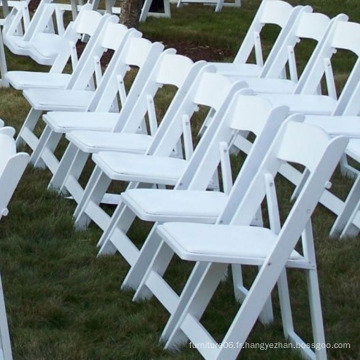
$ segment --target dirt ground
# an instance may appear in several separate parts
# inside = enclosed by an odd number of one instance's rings
[[[193,61],[206,60],[206,61],[219,62],[223,61],[225,57],[230,57],[233,55],[231,52],[227,52],[222,49],[215,48],[211,46],[200,46],[196,44],[186,41],[176,41],[172,42],[163,42],[166,48],[172,47],[176,49],[179,54],[185,55],[192,59]]]

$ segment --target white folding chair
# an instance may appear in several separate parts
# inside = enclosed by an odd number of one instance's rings
[[[227,206],[236,208],[229,219],[226,207],[223,214],[218,217],[218,224],[168,223],[158,226],[158,234],[161,239],[161,245],[135,296],[137,300],[143,295],[152,292],[166,308],[171,308],[171,316],[161,336],[166,348],[174,348],[190,340],[205,359],[236,359],[273,289],[277,281],[280,288],[279,293],[284,334],[287,339],[297,346],[306,358],[317,359],[326,359],[326,349],[322,346],[312,350],[295,330],[292,317],[286,278],[286,267],[305,270],[308,283],[310,313],[315,344],[325,344],[325,340],[311,224],[311,216],[331,175],[335,168],[347,144],[347,139],[343,137],[332,139],[318,127],[290,121],[284,124],[247,189],[245,193],[240,183],[248,184],[247,173],[243,171],[238,178],[238,182],[230,194]],[[234,345],[220,347],[200,321],[219,283],[223,278],[228,265],[233,265],[233,273],[240,266],[259,266],[259,271],[249,289],[244,292],[244,299],[221,343]],[[275,178],[284,161],[293,162],[305,166],[309,173],[300,193],[281,225]],[[183,260],[193,261],[196,265],[179,297],[162,277],[175,253]],[[250,226],[265,198],[270,228]],[[301,246],[294,249],[301,237]],[[237,190],[243,195],[238,199]]]
[[[79,74],[74,80],[69,82],[67,89],[29,89],[24,91],[24,95],[33,106],[28,115],[17,138],[17,143],[26,142],[34,152],[37,148],[38,140],[34,133],[35,126],[42,112],[51,110],[76,111],[93,111],[96,109],[103,111],[118,110],[117,91],[120,91],[120,101],[123,101],[126,94],[124,80],[125,75],[132,65],[140,67],[145,66],[150,69],[163,49],[163,45],[159,43],[152,43],[149,41],[141,38],[141,33],[132,29],[128,30],[123,25],[111,23],[105,28],[102,40],[92,52],[93,57],[88,58],[85,66],[79,69]],[[115,52],[103,75],[101,69],[97,52],[103,53],[106,48],[115,48]],[[85,88],[94,74],[94,81],[98,86],[95,91],[90,91]],[[139,57],[127,56],[129,47]],[[37,155],[33,153],[33,161],[37,161]],[[95,67],[92,62],[93,58],[96,60]],[[127,40],[129,43],[127,47]]]
[[[261,72],[256,78],[250,77],[245,73],[234,72],[231,76],[238,80],[244,78],[255,91],[269,93],[291,93],[300,91],[297,88],[299,80],[303,81],[302,73],[299,73],[297,57],[297,45],[311,39],[312,45],[315,41],[317,45],[305,63],[310,62],[316,57],[327,35],[336,22],[341,21],[345,21],[345,15],[341,14],[330,20],[329,17],[321,13],[313,13],[311,8],[303,7],[293,21],[291,26],[282,40],[282,46],[273,48],[264,64]]]
[[[12,53],[19,55],[28,56],[40,64],[47,65],[52,65],[58,53],[66,50],[67,45],[62,36],[65,30],[62,11],[54,4],[50,3],[50,0],[42,0],[30,21],[28,23],[29,15],[25,15],[28,10],[26,6],[20,7],[15,7],[11,10],[14,14],[9,14],[4,24],[3,35],[4,43]],[[18,30],[23,29],[23,34]],[[22,26],[23,23],[28,26]]]
[[[80,59],[78,65],[73,72],[67,84],[65,89],[49,89],[37,88],[24,90],[23,94],[32,106],[23,124],[17,137],[17,144],[23,143],[28,144],[32,150],[36,147],[37,141],[34,130],[43,111],[47,111],[55,109],[61,110],[62,109],[77,111],[84,111],[90,102],[94,94],[94,87],[100,82],[102,75],[100,60],[106,50],[109,49],[115,50],[122,47],[127,37],[133,35],[133,30],[128,30],[125,26],[116,24],[118,20],[115,16],[102,29],[99,38],[91,48],[86,47],[85,52]],[[116,33],[116,37],[112,36]]]
[[[74,215],[76,219],[75,224],[78,228],[83,228],[92,220],[102,229],[108,228],[110,217],[100,206],[101,201],[111,181],[122,181],[131,182],[129,186],[150,186],[154,184],[167,185],[175,185],[185,168],[193,152],[193,142],[191,130],[195,110],[201,105],[218,111],[224,102],[229,102],[229,95],[238,89],[244,87],[243,83],[232,84],[227,78],[212,72],[215,69],[205,66],[197,77],[175,113],[170,116],[165,115],[148,148],[145,155],[109,151],[95,153],[92,158],[96,166],[85,188],[83,196],[76,209]],[[118,212],[122,207],[121,202],[117,207]],[[201,121],[202,116],[197,122]]]
[[[80,116],[75,113],[65,114],[58,112],[51,112],[43,116],[49,130],[44,131],[39,143],[41,150],[39,156],[45,163],[53,174],[49,187],[58,189],[70,194],[77,202],[81,199],[83,190],[78,181],[88,156],[92,153],[105,150],[144,153],[149,145],[153,135],[162,119],[157,112],[156,100],[155,96],[160,88],[166,85],[172,86],[178,89],[172,97],[171,106],[167,111],[170,117],[170,111],[175,112],[187,92],[200,68],[206,63],[201,61],[195,64],[187,57],[175,54],[174,49],[168,49],[161,54],[144,84],[137,85],[137,76],[134,81],[119,114],[99,112],[85,113]],[[54,139],[65,133],[70,142],[60,162],[54,156]],[[143,120],[148,118],[148,132],[139,133],[139,129],[144,127]],[[48,131],[49,133],[47,139],[43,139]],[[49,156],[53,161],[46,160]],[[51,162],[55,165],[49,167]]]
[[[270,65],[273,60],[266,58],[261,42],[263,33],[268,25],[276,25],[280,27],[280,31],[273,45],[270,53],[276,54],[283,46],[284,41],[291,28],[292,28],[297,17],[302,11],[311,11],[311,7],[307,6],[306,7],[298,6],[294,7],[285,1],[277,0],[263,0],[260,5],[232,63],[215,63],[219,72],[232,74],[236,73],[248,76],[260,76],[264,69],[263,68],[266,62]],[[253,56],[255,62],[252,61]]]
[[[153,69],[155,63],[163,50],[163,45],[159,43],[152,43],[144,38],[132,36],[124,45],[120,52],[114,53],[114,58],[108,66],[106,72],[85,111],[94,113],[95,111],[104,112],[114,110],[114,104],[116,104],[116,111],[126,103],[124,102],[129,102],[129,107],[133,107],[141,90],[144,86]],[[62,132],[54,132],[48,125],[43,131],[37,145],[33,150],[31,157],[31,162],[36,166],[49,167],[54,174],[57,170],[58,160],[50,153],[55,149],[61,138]],[[136,94],[127,99],[124,81],[126,74],[132,67],[136,67],[138,71],[132,85]],[[117,118],[117,114],[112,114],[108,113],[103,117],[111,120],[107,124],[107,129],[112,126]],[[94,130],[103,130],[102,119],[100,121],[92,122]],[[68,113],[57,113],[58,117],[64,119],[68,123]],[[86,121],[87,116],[78,117],[81,122]],[[78,92],[69,91],[69,98]],[[95,116],[91,116],[93,120]],[[119,99],[119,104],[116,103]],[[61,106],[62,110],[65,108]]]
[[[92,47],[96,39],[101,32],[101,28],[111,19],[110,15],[101,16],[98,12],[91,10],[91,5],[88,4],[83,6],[76,20],[68,25],[64,34],[64,38],[68,45],[66,49],[58,54],[53,64],[48,72],[32,71],[7,71],[5,78],[16,90],[23,90],[27,88],[36,88],[40,87],[51,88],[65,88],[71,76],[69,73],[64,73],[65,66],[70,62],[73,70],[77,65],[79,60],[77,55],[76,44],[80,37],[87,36],[87,40],[86,47]],[[88,52],[84,50],[85,55]]]

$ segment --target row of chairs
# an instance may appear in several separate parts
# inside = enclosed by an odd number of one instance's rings
[[[17,144],[27,144],[34,166],[47,167],[53,175],[49,186],[73,198],[78,203],[74,214],[76,228],[83,229],[93,220],[103,231],[99,244],[99,255],[119,252],[131,266],[122,287],[135,289],[135,300],[155,295],[169,312],[170,317],[161,337],[167,348],[174,348],[189,340],[194,344],[217,344],[199,321],[228,266],[232,265],[235,297],[243,303],[224,339],[225,343],[244,343],[256,320],[268,323],[273,319],[270,295],[274,285],[278,284],[285,337],[294,343],[305,343],[294,330],[285,267],[304,269],[307,275],[314,343],[325,344],[310,216],[319,201],[340,217],[347,205],[329,191],[330,177],[343,154],[348,154],[348,137],[359,138],[357,113],[358,61],[338,98],[330,60],[337,48],[359,54],[354,36],[360,35],[360,25],[347,20],[343,14],[331,19],[323,14],[313,13],[310,6],[293,6],[281,0],[263,0],[232,64],[197,62],[143,38],[141,33],[117,23],[117,17],[107,14],[99,17],[99,25],[89,38],[83,53],[75,65],[72,74],[63,76],[62,69],[47,74],[7,72],[7,80],[22,92],[32,107],[17,137]],[[183,260],[194,261],[196,265],[179,297],[162,278],[175,252]],[[286,220],[280,221],[275,178],[278,172],[295,185],[294,202]],[[136,247],[127,233],[136,217],[155,223],[141,249]],[[317,44],[302,73],[298,76],[295,45],[306,39],[316,40]],[[262,28],[269,23],[282,27],[271,51],[264,62],[260,40]],[[204,358],[235,359],[242,347],[197,346]],[[159,114],[156,94],[168,86],[177,87],[164,114]],[[242,281],[242,265],[256,265],[259,270],[253,285],[247,290]],[[234,151],[248,154],[233,184],[231,166]],[[308,358],[326,359],[325,347],[311,349],[299,346]],[[128,186],[121,195],[108,193],[110,184],[117,181],[127,182]],[[84,169],[90,154],[95,167],[84,188]],[[114,51],[111,60],[103,73],[100,64],[107,48]],[[49,89],[46,84],[55,74],[65,82]],[[111,215],[101,207],[105,203],[115,204],[115,209]],[[58,148],[65,133],[68,144],[64,153]],[[136,75],[128,91],[124,77]],[[255,48],[256,64],[249,64],[248,59]],[[264,198],[267,204],[268,220],[261,210]],[[253,143],[247,139],[249,132],[257,137]],[[324,78],[326,83],[325,96],[320,91]],[[201,138],[192,137],[198,128]],[[356,216],[351,220],[351,226],[356,226]],[[293,163],[303,165],[301,172]],[[301,251],[296,245],[301,237]],[[46,126],[42,130],[41,114]]]
[[[249,87],[260,93],[281,93],[266,95],[272,102],[289,104],[292,112],[302,112],[309,114],[331,115],[331,117],[315,118],[308,117],[307,121],[314,122],[332,134],[341,134],[345,132],[349,136],[357,137],[356,125],[357,117],[356,100],[356,80],[359,68],[355,65],[339,98],[338,97],[331,65],[331,58],[335,49],[345,49],[357,54],[357,42],[349,42],[345,33],[357,34],[358,24],[348,22],[346,15],[340,15],[330,21],[325,15],[311,12],[311,7],[292,7],[288,4],[280,1],[264,1],[261,6],[233,63],[229,64],[213,64],[220,72],[238,80],[244,77]],[[55,179],[63,176],[57,170],[57,162],[42,159],[40,152],[49,157],[52,150],[56,145],[53,140],[54,134],[67,132],[79,129],[77,124],[70,128],[67,123],[62,129],[57,128],[52,131],[47,127],[40,141],[41,145],[37,146],[37,140],[32,132],[42,112],[52,110],[60,111],[66,108],[68,114],[52,113],[45,116],[45,121],[53,117],[70,118],[69,110],[108,111],[119,85],[122,101],[125,97],[123,83],[124,72],[111,78],[111,65],[107,70],[101,85],[96,90],[97,95],[87,92],[78,92],[88,88],[93,66],[92,61],[98,64],[103,51],[99,39],[106,43],[106,27],[102,27],[104,35],[96,36],[90,41],[76,71],[71,76],[72,80],[66,85],[66,89],[73,91],[54,90],[54,94],[45,90],[25,90],[24,94],[31,103],[32,108],[18,137],[18,142],[27,142],[34,151],[32,162],[39,165],[43,162],[52,169]],[[276,23],[283,28],[265,63],[263,62],[258,39],[255,44],[258,61],[256,65],[246,63],[256,36],[266,23]],[[60,83],[65,84],[70,75],[60,74],[55,70],[48,74],[31,74],[20,72],[9,72],[7,79],[18,88],[35,87],[43,86],[51,76],[51,86],[61,87]],[[344,217],[348,219],[348,204],[340,201],[332,194],[327,191],[320,201],[339,217],[332,230],[332,234],[343,231]],[[302,74],[298,76],[296,69],[295,46],[298,39],[315,39],[318,43]],[[314,96],[322,84],[323,77],[326,79],[326,89],[328,96]],[[115,114],[106,114],[109,120],[108,129],[112,129],[117,119]],[[281,75],[288,62],[290,80],[278,79]],[[299,181],[299,175],[289,171],[287,175],[294,182]],[[96,45],[90,53],[90,44],[97,42],[101,49],[96,51]],[[352,223],[359,225],[355,210]],[[98,115],[76,114],[85,118],[92,116],[96,119]],[[117,46],[121,47],[119,42],[111,46],[111,41],[109,45],[114,51]],[[96,72],[98,83],[101,76],[99,68]],[[355,147],[357,140],[352,140],[351,144]],[[344,116],[341,121],[337,121],[339,115]],[[151,64],[148,58],[143,64]],[[129,66],[140,65],[127,62]],[[137,99],[136,94],[128,100]],[[127,57],[125,50],[121,57]],[[105,81],[107,76],[113,81]],[[114,17],[110,20],[108,15],[108,21],[115,21]],[[36,77],[44,79],[37,82]],[[99,122],[95,121],[94,130]],[[54,81],[58,78],[67,80]],[[284,97],[284,93],[292,94]],[[161,45],[157,44],[158,52]],[[350,232],[344,231],[343,236]],[[347,229],[353,225],[347,224]],[[123,38],[118,34],[117,39]],[[81,68],[82,75],[78,76]],[[57,182],[56,187],[62,185]],[[146,42],[142,39],[137,42]],[[114,130],[118,132],[120,128]]]

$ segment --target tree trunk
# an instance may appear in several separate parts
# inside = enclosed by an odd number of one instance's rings
[[[120,23],[121,23],[125,25],[129,28],[138,28],[140,15],[143,4],[143,0],[124,0],[121,2]]]

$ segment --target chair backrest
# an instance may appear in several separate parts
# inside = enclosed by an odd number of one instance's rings
[[[98,25],[99,21],[102,16],[99,12],[94,10],[91,4],[87,3],[87,4],[83,5],[80,10],[75,20],[70,22],[69,26],[72,26],[78,34],[85,34],[90,36],[94,35]]]
[[[159,89],[165,86],[174,86],[177,90],[171,94],[170,104],[167,109],[168,116],[175,112],[192,84],[193,79],[205,64],[204,60],[194,64],[192,60],[185,56],[176,54],[174,49],[166,49],[159,57],[145,83],[137,85],[137,76],[131,87],[127,97],[119,114],[119,118],[113,129],[114,132],[123,131],[133,133],[138,132],[140,126],[145,126],[149,130],[149,134],[154,135],[162,118],[158,113],[156,98]],[[146,125],[142,124],[145,118]]]
[[[105,25],[107,21],[109,21],[110,16],[106,15],[102,16],[99,12],[92,10],[91,4],[85,4],[81,9],[75,21],[70,22],[65,31],[64,36],[63,34],[64,41],[68,43],[68,47],[66,48],[58,54],[49,72],[62,72],[67,64],[70,56],[73,70],[79,61],[76,46],[77,41],[81,38],[86,37],[87,42],[86,47],[91,47],[94,41],[90,41],[90,37],[96,37],[100,32],[101,27]]]
[[[86,88],[94,76],[96,77],[95,81],[99,82],[101,77],[102,70],[100,64],[100,59],[108,49],[117,50],[122,44],[127,37],[136,30],[128,29],[125,25],[118,24],[118,17],[114,16],[108,17],[104,14],[104,20],[102,19],[97,32],[91,37],[80,58],[79,62],[74,70],[67,86],[68,89],[77,89],[82,90]]]
[[[64,31],[64,26],[63,22],[62,13],[56,5],[51,3],[52,0],[41,0],[23,36],[23,40],[29,41],[39,32],[54,32],[56,27],[57,32],[61,35]],[[53,17],[55,14],[55,22],[56,26],[54,25],[54,21]]]
[[[263,0],[260,5],[256,14],[250,26],[234,59],[234,63],[246,63],[253,52],[255,53],[255,63],[262,67],[264,63],[264,55],[261,43],[261,32],[265,25],[270,24],[278,25],[282,29],[279,34],[273,46],[274,49],[280,47],[286,34],[291,26],[302,6],[293,7],[287,2],[279,0]]]
[[[9,134],[8,128],[0,129],[0,146],[1,150],[0,157],[0,185],[1,189],[0,196],[0,219],[3,216],[8,214],[7,206],[27,165],[29,161],[29,155],[26,153],[16,153],[16,146],[14,138],[12,136],[11,131]]]
[[[290,237],[293,241],[292,248],[300,237],[314,209],[346,146],[348,141],[345,137],[332,138],[321,129],[310,124],[288,121],[281,128],[267,154],[258,168],[257,172],[231,219],[230,224],[250,225],[262,201],[267,197],[275,204],[268,206],[270,212],[277,211],[269,214],[270,227],[274,218],[280,218],[276,202],[276,188],[274,180],[284,162],[289,162],[301,165],[307,170],[308,175],[297,198],[288,214],[289,219],[285,219],[283,227],[278,222],[278,233],[289,231],[289,227],[294,226],[294,231]],[[240,174],[232,190],[228,205],[237,198],[237,192],[240,187],[244,177]],[[225,221],[222,214],[218,221]],[[289,221],[296,224],[289,225]]]
[[[194,80],[194,82],[175,113],[170,113],[171,117],[166,113],[147,151],[148,154],[163,156],[167,156],[174,155],[173,151],[177,148],[177,156],[189,159],[193,152],[192,128],[196,126],[201,126],[201,122],[205,121],[206,115],[208,111],[198,115],[198,119],[194,120],[194,113],[198,111],[199,106],[203,106],[211,110],[214,114],[226,103],[230,102],[230,96],[236,91],[246,86],[243,82],[233,84],[231,80],[220,74],[215,72],[215,68],[211,65],[206,65],[200,72]]]
[[[316,93],[320,87],[325,88],[328,95],[338,101],[334,115],[339,115],[344,114],[353,105],[357,106],[353,102],[349,102],[349,99],[354,97],[355,92],[359,77],[359,46],[358,41],[360,37],[360,24],[352,22],[347,22],[347,16],[340,13],[333,21],[331,28],[328,32],[323,41],[319,43],[318,48],[314,53],[305,68],[295,90],[295,93],[310,94]],[[338,99],[338,91],[335,81],[336,77],[331,60],[337,50],[344,50],[344,55],[349,54],[358,58],[348,76],[344,86]]]
[[[333,46],[339,49],[344,49],[353,52],[357,57],[356,61],[339,96],[337,106],[332,115],[359,115],[360,111],[359,101],[360,95],[360,48],[359,44],[360,38],[360,24],[351,22],[346,23],[342,22],[337,25],[337,33],[333,40]]]
[[[192,190],[205,190],[210,183],[216,170],[222,177],[222,190],[228,194],[232,187],[232,172],[230,156],[230,149],[235,139],[242,138],[242,142],[249,148],[249,153],[242,167],[247,167],[247,163],[253,164],[247,170],[249,184],[252,179],[258,166],[261,162],[272,142],[283,121],[287,118],[289,110],[286,106],[275,107],[268,101],[261,97],[255,96],[247,89],[237,91],[228,106],[223,106],[216,114],[207,130],[200,140],[182,177],[180,178],[176,187],[179,190],[185,189]],[[255,140],[250,142],[247,138],[249,134],[255,135]],[[300,115],[292,115],[292,118],[304,118]],[[239,162],[238,156],[233,161]],[[248,188],[244,186],[244,191]]]
[[[63,36],[65,32],[65,25],[63,16],[63,12],[57,4],[54,3],[50,4],[46,4],[45,9],[40,20],[39,19],[38,25],[35,30],[33,37],[37,32],[54,33]],[[25,35],[24,40],[29,39]]]
[[[118,109],[123,105],[126,99],[125,76],[133,66],[138,69],[135,80],[131,86],[135,85],[138,91],[143,87],[160,55],[164,48],[163,44],[157,42],[153,43],[150,41],[141,37],[141,33],[130,29],[131,34],[124,42],[123,46],[119,46],[113,55],[100,81],[92,99],[86,111],[109,111],[112,107]]]
[[[305,39],[313,40],[320,43],[335,21],[330,21],[329,17],[320,13],[312,13],[312,9],[307,6],[302,8],[297,16],[293,21],[292,26],[288,30],[286,35],[282,40],[282,46],[273,48],[266,61],[261,72],[260,77],[278,78],[283,77],[291,79],[296,83],[298,80],[298,72],[296,54],[296,47],[299,42]],[[314,52],[316,51],[317,47],[315,47]]]
[[[3,26],[3,35],[5,43],[8,36],[16,35],[21,36],[25,33],[29,25],[30,21],[30,17],[27,0],[21,0],[18,5],[13,7],[8,15],[5,20]]]

